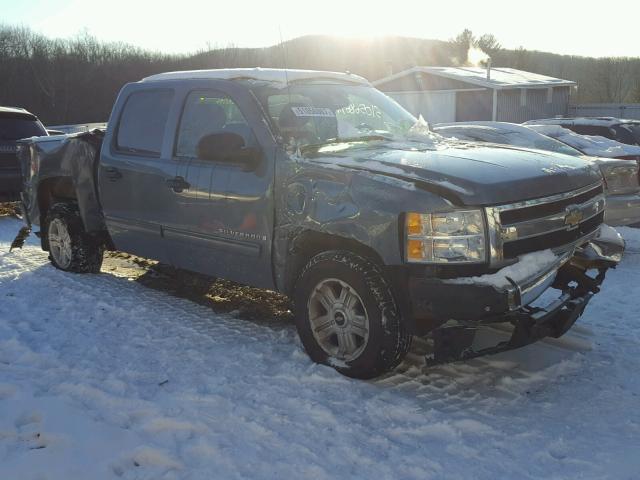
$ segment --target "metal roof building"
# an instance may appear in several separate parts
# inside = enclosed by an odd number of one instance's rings
[[[510,68],[454,67],[414,67],[373,82],[376,87],[392,97],[416,116],[421,114],[426,120],[436,123],[445,123],[459,121],[500,121],[518,123],[530,120],[568,114],[571,89],[576,86],[575,82],[546,76]]]

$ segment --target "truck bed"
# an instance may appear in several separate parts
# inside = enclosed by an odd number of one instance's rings
[[[25,213],[29,222],[37,225],[41,224],[42,216],[47,213],[39,210],[43,202],[54,202],[56,198],[38,198],[39,190],[36,186],[41,186],[46,182],[55,184],[55,197],[63,198],[67,197],[76,198],[83,221],[88,231],[104,231],[105,225],[100,206],[97,185],[97,172],[99,161],[99,154],[104,134],[102,129],[74,134],[32,138],[19,141],[19,155],[23,178],[23,202]]]

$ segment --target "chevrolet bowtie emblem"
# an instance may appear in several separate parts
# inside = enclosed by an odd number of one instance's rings
[[[566,212],[564,220],[565,225],[569,228],[567,229],[570,230],[577,227],[583,219],[584,215],[582,211],[576,206],[571,206],[566,208]]]

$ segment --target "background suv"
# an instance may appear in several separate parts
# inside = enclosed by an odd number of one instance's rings
[[[35,136],[44,136],[48,135],[46,130],[36,116],[21,108],[7,107],[0,107],[0,201],[13,201],[18,200],[21,189],[21,179],[20,168],[17,156],[17,140]]]

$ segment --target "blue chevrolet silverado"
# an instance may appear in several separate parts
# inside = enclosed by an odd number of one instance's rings
[[[363,78],[347,73],[256,68],[173,72],[155,75],[122,87],[105,131],[23,140],[20,150],[24,182],[22,201],[27,230],[34,228],[55,267],[70,272],[99,272],[104,249],[116,249],[158,260],[181,268],[285,293],[292,298],[296,324],[303,346],[314,361],[329,364],[347,376],[372,378],[396,367],[410,348],[413,335],[432,335],[434,345],[430,363],[460,360],[522,346],[547,336],[559,337],[573,325],[603,281],[607,270],[620,261],[625,245],[615,230],[602,224],[606,202],[599,168],[577,157],[528,149],[443,139]],[[473,340],[478,327],[500,323],[511,324],[511,339],[492,346],[475,349]],[[543,306],[535,301],[551,287],[557,294]]]

